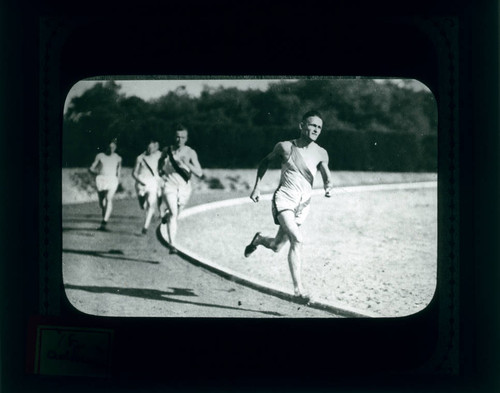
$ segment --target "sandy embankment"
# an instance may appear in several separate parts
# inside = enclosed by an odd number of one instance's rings
[[[220,191],[250,191],[254,184],[256,173],[256,169],[205,169],[204,174],[204,179],[193,178],[193,188],[196,193]],[[430,173],[394,173],[372,172],[357,172],[340,171],[332,173],[334,186],[393,183],[419,181],[428,181],[437,180],[437,174]],[[83,168],[63,168],[62,173],[62,203],[67,204],[97,201],[97,197],[94,178]],[[132,168],[123,168],[119,188],[116,195],[117,199],[135,197],[134,180],[131,175]],[[261,192],[266,193],[273,192],[279,182],[280,170],[272,169],[266,174],[261,185]],[[316,176],[315,183],[315,188],[322,188],[322,181],[320,176]]]

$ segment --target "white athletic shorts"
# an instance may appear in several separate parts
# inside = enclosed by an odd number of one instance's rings
[[[281,188],[278,188],[273,195],[272,204],[272,213],[275,224],[280,225],[278,218],[278,215],[282,212],[288,210],[294,212],[296,224],[301,225],[309,214],[311,197],[310,195],[295,195]]]
[[[112,193],[116,192],[116,191],[118,187],[118,178],[115,176],[96,175],[96,187],[99,192],[104,191],[112,192]]]
[[[186,205],[190,197],[192,190],[190,182],[180,185],[169,182],[164,181],[162,186],[163,194],[166,200],[173,195],[174,195],[177,201],[178,207],[182,207]]]
[[[159,185],[158,179],[153,178],[151,179],[140,179],[146,184],[144,185],[138,182],[137,181],[135,185],[136,191],[139,196],[143,196],[147,194],[154,196],[160,197],[161,195],[161,188]]]

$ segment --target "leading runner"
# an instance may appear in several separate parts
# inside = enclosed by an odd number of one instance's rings
[[[255,202],[259,202],[260,194],[259,185],[271,162],[276,159],[281,160],[281,176],[279,185],[273,196],[272,203],[272,214],[275,222],[279,227],[277,234],[273,237],[265,237],[258,231],[244,252],[245,257],[250,256],[256,249],[260,245],[277,252],[289,241],[288,261],[294,288],[295,295],[305,302],[310,302],[310,296],[304,289],[301,278],[301,267],[302,257],[301,253],[303,238],[300,227],[309,212],[311,196],[314,179],[318,169],[322,175],[326,197],[330,197],[330,191],[332,187],[330,171],[328,167],[329,157],[325,149],[315,143],[322,130],[323,122],[321,114],[316,111],[308,111],[303,117],[299,125],[300,133],[299,138],[289,141],[283,141],[276,144],[272,152],[261,161],[258,167],[255,185],[250,197]]]

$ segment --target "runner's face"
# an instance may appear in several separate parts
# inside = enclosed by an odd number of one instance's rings
[[[187,141],[188,138],[187,131],[183,130],[179,131],[176,131],[176,143],[177,147],[181,147],[185,145]]]
[[[117,147],[115,143],[113,142],[112,141],[109,145],[108,149],[111,155],[112,154],[116,151],[116,149]]]
[[[151,154],[157,151],[158,150],[157,145],[155,142],[152,142],[148,145],[147,150],[148,154]]]
[[[312,141],[316,141],[320,134],[322,129],[323,121],[319,117],[313,116],[306,119],[306,120],[301,123],[301,135],[308,137]]]

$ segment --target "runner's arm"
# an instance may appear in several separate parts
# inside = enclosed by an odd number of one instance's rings
[[[141,165],[141,162],[140,157],[137,157],[135,165],[132,173],[132,177],[139,183],[142,185],[145,185],[145,183],[140,180],[139,175],[139,169]]]
[[[258,202],[260,197],[260,191],[259,187],[261,181],[268,169],[270,163],[275,159],[283,154],[284,150],[281,142],[276,144],[272,152],[263,158],[260,162],[257,170],[257,174],[255,183],[254,188],[250,196],[250,197],[254,202]]]
[[[88,170],[91,174],[96,175],[98,175],[97,166],[98,165],[100,161],[100,157],[98,153],[95,158],[93,163],[92,164],[89,168]]]
[[[117,178],[119,179],[121,175],[122,160],[120,156],[118,163],[117,164]]]
[[[328,165],[329,161],[328,153],[324,150],[324,156],[322,160],[318,165],[323,181],[324,188],[326,197],[330,197],[330,192],[333,186],[332,182],[331,175]]]
[[[189,160],[183,161],[184,164],[188,167],[190,171],[198,177],[200,178],[203,176],[203,172],[200,164],[198,158],[197,153],[193,150],[191,150],[191,154],[190,155]]]
[[[164,163],[165,160],[168,154],[167,152],[167,148],[164,148],[158,161],[158,168],[157,168],[159,176],[162,177],[164,173],[163,169]]]

